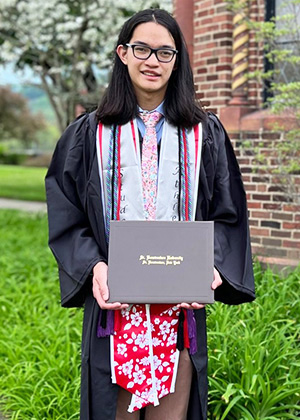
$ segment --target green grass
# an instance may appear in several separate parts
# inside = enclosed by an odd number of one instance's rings
[[[2,210],[0,214],[1,237],[0,246],[0,285],[1,289],[0,302],[0,395],[1,409],[10,413],[12,419],[33,420],[56,419],[54,420],[78,419],[80,382],[79,375],[82,310],[66,310],[60,307],[56,264],[47,245],[47,232],[46,215],[29,215],[21,212]]]
[[[273,274],[271,270],[261,271],[260,267],[255,265],[255,274],[257,289],[257,299],[254,303],[235,307],[229,307],[219,304],[209,309],[210,315],[208,322],[208,346],[210,350],[209,376],[210,388],[210,418],[218,420],[250,420],[299,419],[300,413],[300,361],[299,357],[300,339],[300,299],[299,295],[300,273],[300,267],[285,278]]]
[[[41,201],[45,201],[45,194],[44,179],[47,169],[45,168],[27,167],[8,165],[0,165],[0,197],[24,200]]]
[[[79,419],[80,353],[82,310],[64,309],[60,307],[56,264],[47,246],[47,224],[45,215],[31,215],[16,211],[0,210],[0,217],[0,410],[8,414],[11,420],[75,420]],[[209,420],[268,420],[299,419],[300,407],[300,364],[299,355],[300,321],[299,292],[300,269],[282,279],[268,270],[263,272],[255,265],[258,298],[254,303],[233,307],[215,303],[208,310],[209,383]]]

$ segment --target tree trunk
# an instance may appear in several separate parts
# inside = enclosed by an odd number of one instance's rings
[[[62,133],[65,129],[67,125],[65,116],[63,112],[59,107],[55,99],[55,97],[48,84],[45,74],[41,74],[40,76],[42,81],[42,86],[48,97],[51,105],[55,113],[55,114],[60,132]]]

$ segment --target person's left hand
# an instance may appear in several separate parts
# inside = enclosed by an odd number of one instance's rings
[[[190,309],[201,309],[205,307],[207,305],[195,302],[194,302],[190,304],[183,302],[182,303],[177,305],[179,308]],[[220,275],[216,268],[214,268],[214,279],[211,286],[212,290],[214,290],[222,284],[222,280]]]

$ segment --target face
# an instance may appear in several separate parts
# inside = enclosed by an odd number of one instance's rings
[[[141,107],[140,100],[154,96],[159,104],[164,98],[168,82],[174,68],[176,56],[168,63],[163,63],[157,60],[155,53],[145,60],[141,60],[134,57],[132,48],[119,45],[117,49],[117,53],[122,61],[128,68],[129,75],[131,79],[138,101]],[[172,36],[165,27],[154,22],[148,22],[138,25],[135,29],[129,43],[132,44],[141,44],[146,45],[152,48],[169,48],[176,49],[175,43]]]

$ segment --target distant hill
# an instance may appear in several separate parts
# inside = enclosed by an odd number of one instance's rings
[[[15,85],[12,89],[21,94],[28,99],[30,110],[35,113],[40,112],[44,115],[46,120],[51,124],[56,125],[56,119],[55,114],[52,108],[48,98],[45,92],[41,89],[35,86],[27,85]]]

